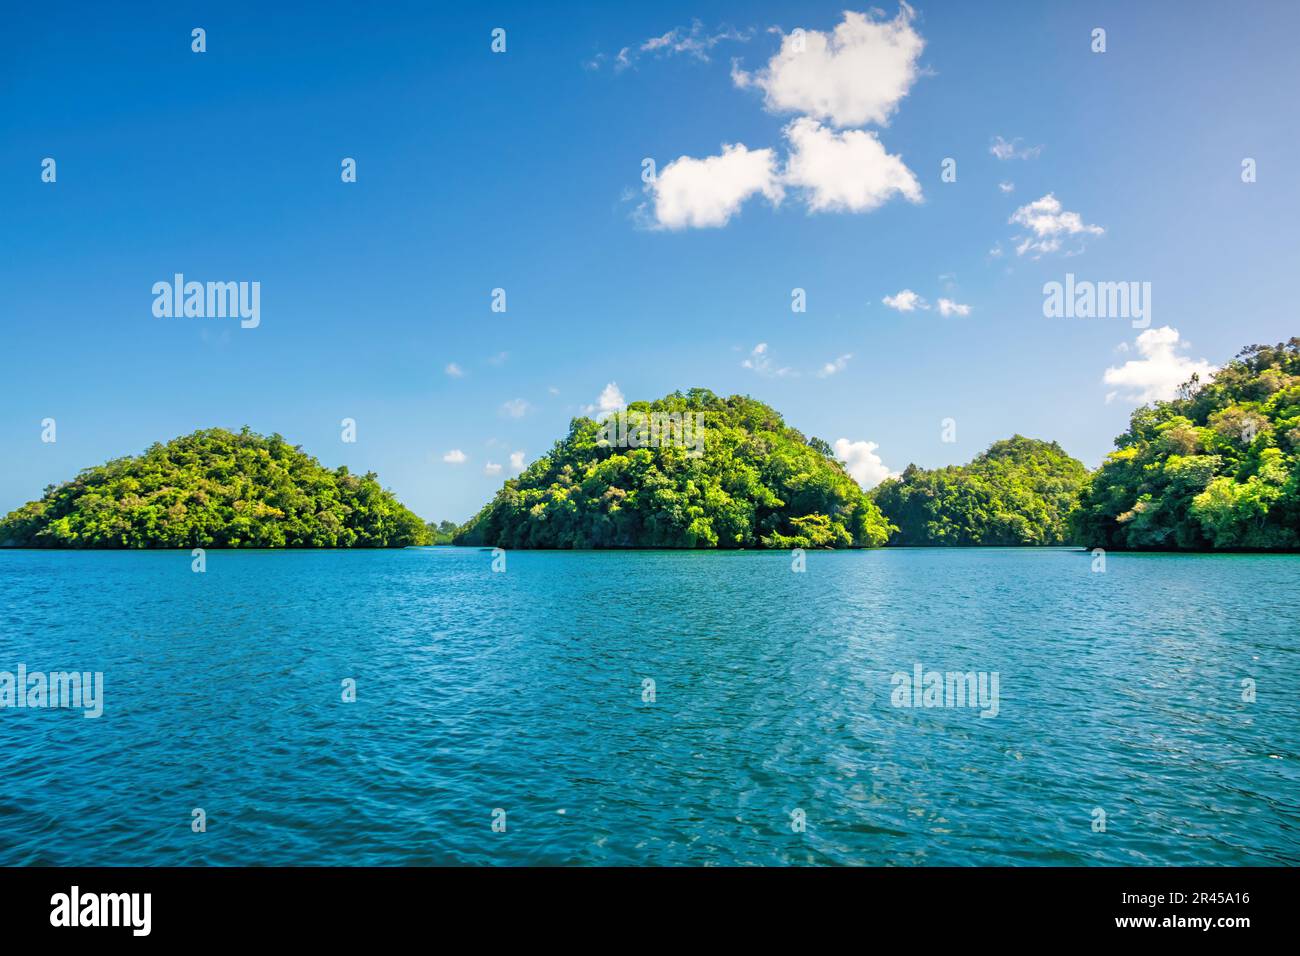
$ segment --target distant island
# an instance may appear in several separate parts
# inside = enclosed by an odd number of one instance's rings
[[[1069,519],[1088,480],[1087,467],[1064,452],[1058,444],[1017,436],[995,443],[969,464],[928,470],[909,465],[898,479],[887,479],[870,494],[895,529],[889,540],[889,545],[960,546],[1039,546],[1072,544],[1076,538]]]
[[[331,471],[278,435],[263,437],[245,428],[237,433],[215,427],[155,445],[139,456],[121,458],[82,471],[74,480],[46,489],[45,495],[0,519],[0,546],[39,548],[396,548],[425,543],[430,533],[422,521],[379,485],[375,474],[352,475],[345,466]]]
[[[769,406],[746,396],[719,397],[707,389],[696,388],[649,402],[635,402],[601,422],[584,417],[572,419],[568,435],[518,477],[507,481],[497,496],[458,532],[454,543],[512,548],[858,548],[883,546],[892,529],[880,511],[821,439],[804,437]]]
[[[675,548],[873,548],[885,546],[1015,546],[1076,545],[1122,550],[1300,550],[1300,337],[1284,343],[1246,347],[1206,384],[1192,378],[1174,399],[1138,408],[1101,468],[1091,474],[1056,443],[1016,436],[996,443],[969,463],[928,470],[913,465],[865,493],[825,441],[796,431],[772,408],[747,396],[720,397],[701,387],[630,405],[605,419],[573,418],[567,436],[499,491],[467,524],[425,523],[380,486],[376,475],[329,469],[279,436],[208,428],[83,472],[0,519],[0,546],[46,548],[388,548],[440,544],[528,549]]]

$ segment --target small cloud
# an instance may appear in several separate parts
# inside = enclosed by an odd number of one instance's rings
[[[751,351],[748,357],[742,361],[741,366],[765,376],[782,377],[789,375],[791,370],[787,367],[775,367],[772,363],[768,351],[767,343],[761,341]]]
[[[999,135],[994,138],[990,147],[990,153],[1000,160],[1019,159],[1023,160],[1035,158],[1040,154],[1043,148],[1041,145],[1030,147],[1019,146],[1022,141],[1019,137],[1009,142]]]
[[[530,405],[525,399],[517,398],[504,402],[501,408],[503,413],[513,418],[521,418],[527,414],[531,409]]]
[[[587,415],[594,415],[599,419],[621,410],[626,406],[626,400],[617,383],[611,381],[602,390],[594,404],[583,406],[583,412]]]
[[[1138,335],[1134,346],[1141,359],[1132,359],[1119,366],[1107,368],[1103,376],[1103,383],[1124,391],[1127,397],[1139,403],[1145,403],[1171,399],[1177,396],[1178,388],[1195,373],[1203,384],[1212,378],[1217,368],[1204,359],[1193,360],[1179,353],[1187,348],[1187,343],[1183,342],[1177,329],[1166,326],[1146,330]],[[1106,396],[1106,402],[1112,401],[1119,392],[1113,391]]]
[[[679,26],[660,35],[649,38],[637,44],[622,47],[612,58],[600,52],[583,64],[585,69],[593,71],[601,70],[608,62],[616,73],[632,67],[644,56],[650,56],[656,59],[683,56],[702,62],[709,62],[711,53],[715,47],[724,42],[744,43],[751,39],[755,33],[754,29],[741,30],[726,25],[709,32],[700,20],[695,19],[689,28]]]
[[[1004,193],[1010,193],[1014,191],[1016,185],[1012,182],[999,182],[999,190]]]
[[[928,309],[929,305],[921,296],[909,289],[904,289],[892,296],[885,296],[882,300],[883,305],[901,312],[911,312],[920,309]]]
[[[498,463],[488,462],[484,468],[484,474],[488,476],[493,476],[499,474],[503,467]]]
[[[459,465],[465,463],[468,459],[464,452],[459,449],[452,449],[443,456],[442,460],[447,463]]]
[[[508,359],[509,353],[505,351],[502,351],[488,358],[487,361],[490,365],[497,366],[503,365]]]
[[[925,41],[913,27],[914,11],[902,2],[897,16],[891,20],[876,19],[879,11],[865,13],[846,11],[841,22],[830,32],[807,30],[783,35],[780,49],[761,70],[749,74],[733,62],[732,79],[738,88],[758,88],[765,94],[765,107],[773,113],[794,113],[829,122],[840,128],[887,124],[921,72],[918,63]]]
[[[714,228],[725,226],[750,197],[761,194],[774,205],[779,205],[784,195],[775,151],[770,148],[750,150],[743,144],[724,144],[721,154],[698,159],[684,155],[666,165],[646,188],[652,199],[652,210],[647,211],[644,205],[637,211],[656,229]]]
[[[1017,255],[1023,255],[1028,252],[1035,253],[1034,258],[1061,250],[1063,238],[1077,237],[1081,245],[1085,236],[1100,236],[1105,231],[1102,227],[1085,223],[1079,213],[1065,210],[1054,194],[1050,193],[1021,207],[1013,213],[1008,222],[1026,227],[1032,232],[1032,236],[1016,236],[1013,241],[1019,242],[1016,248]]]
[[[553,386],[548,386],[548,393],[552,395],[559,395],[560,391],[557,387]]]
[[[829,377],[845,369],[849,360],[851,360],[853,356],[847,353],[840,356],[833,361],[825,364],[817,375],[822,378]]]
[[[800,117],[786,126],[784,134],[790,145],[783,181],[790,186],[800,187],[810,212],[830,211],[859,213],[872,211],[898,195],[914,203],[922,202],[922,189],[916,177],[897,155],[889,154],[874,132],[861,130],[835,131],[808,117]]]
[[[451,377],[457,378],[462,377],[466,374],[460,366],[454,362],[450,362],[445,368],[445,374]]]
[[[525,451],[518,450],[511,453],[509,459],[511,469],[515,471],[522,471],[525,467]]]
[[[870,490],[889,477],[897,477],[898,473],[890,471],[876,452],[879,446],[876,442],[860,441],[851,441],[845,438],[835,440],[833,447],[836,458],[843,463],[850,476],[865,490]]]
[[[945,298],[938,299],[938,309],[941,315],[945,317],[955,316],[968,316],[971,311],[971,306],[957,303],[952,300]]]

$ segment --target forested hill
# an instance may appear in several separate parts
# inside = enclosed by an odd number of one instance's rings
[[[41,499],[24,505],[0,521],[0,546],[82,548],[166,548],[399,547],[424,543],[429,535],[423,522],[380,486],[374,474],[352,475],[345,466],[332,471],[276,434],[265,438],[246,429],[236,434],[223,429],[206,429],[150,448],[139,457],[126,457],[84,470],[70,482],[48,488]]]
[[[998,546],[1058,545],[1070,542],[1069,516],[1089,475],[1084,465],[1064,452],[1058,444],[1017,436],[997,442],[968,464],[928,470],[909,465],[899,478],[886,480],[872,492],[872,498],[895,529],[889,540],[890,545],[973,545]]]
[[[1139,408],[1082,497],[1076,519],[1081,543],[1089,547],[1144,549],[1228,549],[1291,550],[1300,548],[1300,337],[1273,346],[1255,345],[1245,348],[1207,384],[1192,379],[1175,399]]]
[[[572,419],[567,436],[517,478],[508,481],[491,502],[459,532],[455,542],[516,548],[795,548],[877,547],[885,542],[889,529],[880,513],[822,440],[805,438],[770,407],[745,396],[719,397],[705,388],[628,405],[630,415],[677,415],[687,422],[699,413],[704,429],[681,443],[639,437],[623,443],[617,433],[617,415],[600,423],[586,417]]]

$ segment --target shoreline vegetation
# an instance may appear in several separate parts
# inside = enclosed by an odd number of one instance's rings
[[[701,387],[638,403],[603,421],[574,417],[567,435],[502,489],[466,524],[424,522],[379,484],[377,476],[327,468],[280,436],[210,428],[89,469],[0,519],[0,546],[13,548],[118,549],[253,548],[393,548],[438,544],[547,550],[602,549],[854,549],[888,547],[1063,547],[1150,552],[1294,553],[1300,550],[1300,337],[1281,344],[1248,346],[1204,384],[1194,376],[1173,399],[1139,407],[1103,464],[1091,473],[1057,444],[1016,435],[996,443],[969,463],[928,470],[913,465],[865,493],[824,441],[790,427],[776,410],[747,396],[720,397]]]

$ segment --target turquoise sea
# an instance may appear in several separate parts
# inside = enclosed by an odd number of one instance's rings
[[[798,574],[788,553],[510,552],[502,574],[486,550],[437,548],[390,551],[208,552],[205,573],[193,573],[189,552],[0,552],[0,672],[103,672],[103,716],[89,720],[76,709],[0,708],[0,864],[529,864],[714,865],[1300,864],[1300,556],[1110,554],[1101,574],[1088,554],[1069,550],[896,550],[810,554]],[[997,706],[898,706],[894,674],[913,675],[933,671],[997,676]],[[206,833],[192,828],[196,808],[206,815]],[[343,701],[346,680],[355,680],[356,702]]]

